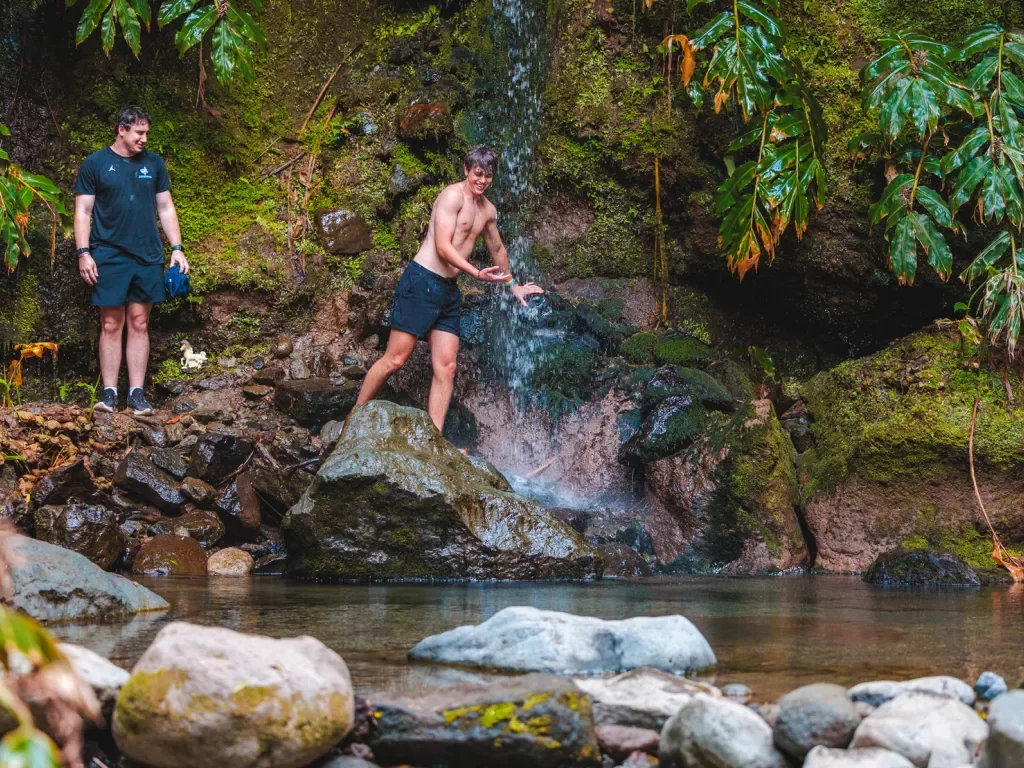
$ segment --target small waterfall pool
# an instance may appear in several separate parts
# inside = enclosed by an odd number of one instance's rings
[[[739,681],[753,688],[756,700],[770,701],[802,684],[828,681],[848,685],[863,681],[950,674],[972,683],[987,668],[1002,674],[1012,688],[1024,677],[1023,589],[997,586],[978,589],[908,590],[875,588],[851,576],[796,576],[765,579],[680,578],[586,583],[485,583],[358,585],[319,585],[288,582],[277,578],[176,580],[151,578],[139,580],[173,605],[165,614],[141,616],[127,622],[53,627],[59,638],[89,647],[129,669],[163,625],[178,620],[273,636],[312,635],[344,656],[359,694],[410,692],[478,677],[475,672],[407,662],[405,652],[424,636],[484,620],[506,606],[527,604],[541,608],[609,618],[679,613],[691,619],[709,639],[720,666],[703,678],[720,685]]]

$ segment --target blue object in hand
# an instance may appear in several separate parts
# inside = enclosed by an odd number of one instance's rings
[[[175,298],[188,295],[191,289],[189,276],[181,272],[179,265],[172,265],[167,271],[164,278],[164,282],[168,298],[172,299]]]

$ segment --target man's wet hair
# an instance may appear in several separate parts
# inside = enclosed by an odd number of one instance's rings
[[[140,107],[136,106],[127,106],[120,109],[115,127],[115,136],[120,134],[120,127],[124,126],[128,130],[137,123],[144,122],[151,124],[151,119],[148,113]]]
[[[467,151],[464,157],[464,167],[469,170],[478,166],[486,173],[495,174],[498,162],[498,154],[493,150],[483,145],[473,147]]]

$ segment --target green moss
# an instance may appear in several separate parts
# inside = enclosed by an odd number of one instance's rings
[[[937,533],[931,536],[917,535],[906,537],[899,542],[900,548],[908,552],[935,551],[952,553],[976,571],[985,571],[999,567],[992,558],[993,547],[991,537],[971,526],[958,533]],[[1024,557],[1024,548],[1011,546],[1006,549],[1014,557]]]
[[[114,716],[119,728],[131,733],[142,733],[146,728],[151,714],[161,710],[165,705],[168,694],[172,688],[179,688],[186,682],[187,676],[184,670],[170,670],[162,669],[154,672],[138,671],[134,672],[121,690],[116,703]]]
[[[13,301],[0,303],[0,340],[8,345],[43,340],[36,337],[40,328],[43,314],[40,307],[40,283],[36,272],[29,269],[23,264],[18,274],[19,278],[13,289]]]
[[[620,353],[631,363],[640,365],[654,363],[655,351],[659,340],[656,334],[648,332],[640,332],[625,340],[620,347]]]
[[[697,367],[709,360],[711,356],[711,351],[707,344],[691,336],[673,334],[662,338],[656,346],[654,353],[658,362],[682,366]]]

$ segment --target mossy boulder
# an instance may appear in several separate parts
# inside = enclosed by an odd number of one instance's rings
[[[982,582],[972,568],[951,553],[935,552],[911,552],[897,551],[879,556],[865,574],[864,579],[867,583],[889,586],[979,586]]]
[[[301,768],[326,753],[351,730],[354,720],[354,700],[348,668],[342,658],[312,637],[277,639],[239,633],[227,629],[176,622],[164,628],[139,660],[117,699],[112,724],[113,735],[121,752],[130,760],[152,768]]]
[[[539,768],[557,768],[568,765],[584,767],[601,765],[600,751],[595,736],[591,701],[569,680],[555,675],[532,674],[517,678],[506,678],[489,683],[441,689],[413,698],[373,700],[374,725],[370,743],[376,759],[385,764],[433,764],[459,766],[482,765],[510,768],[529,765]]]
[[[818,549],[818,565],[831,571],[864,571],[879,555],[900,546],[918,550],[932,546],[957,555],[975,569],[991,567],[990,548],[975,502],[968,464],[968,440],[974,399],[979,401],[975,440],[975,458],[978,483],[990,517],[1005,544],[1015,553],[1024,540],[1024,414],[1019,398],[1010,403],[1006,390],[1021,392],[1019,376],[1010,370],[1005,381],[969,348],[964,352],[957,333],[933,328],[900,339],[874,355],[847,362],[815,377],[799,388],[812,422],[813,447],[801,456],[802,506]]]
[[[659,339],[657,335],[643,330],[623,341],[620,347],[620,354],[633,364],[642,365],[653,363],[655,358],[655,352]]]
[[[623,445],[619,456],[630,463],[648,464],[675,454],[691,445],[702,433],[716,423],[716,416],[698,402],[687,396],[673,395],[659,402],[646,417],[638,432]]]
[[[641,400],[644,407],[649,409],[671,396],[683,396],[710,409],[730,412],[735,410],[736,404],[727,389],[712,376],[698,369],[672,366],[664,366],[655,372],[654,376],[648,381],[641,394]]]
[[[658,362],[682,366],[698,366],[710,360],[712,355],[712,351],[709,345],[697,338],[686,334],[673,333],[665,336],[658,343],[655,349],[655,357]]]
[[[493,578],[516,579],[555,578],[585,578],[600,575],[600,559],[575,532],[545,511],[537,502],[514,494],[502,476],[486,462],[464,456],[441,436],[425,412],[381,400],[353,410],[347,429],[299,502],[290,510],[284,524],[290,575],[309,578],[351,579]]]

